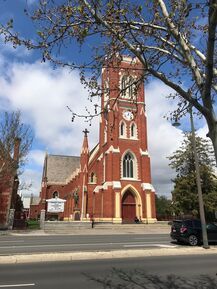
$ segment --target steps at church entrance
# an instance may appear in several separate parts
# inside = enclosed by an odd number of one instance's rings
[[[94,223],[93,229],[91,222],[77,222],[55,221],[50,222],[45,222],[44,229],[45,233],[68,234],[90,234],[88,233],[95,234],[121,234],[136,233],[140,234],[147,233],[153,233],[158,234],[165,233],[169,233],[170,229],[170,225],[169,227],[167,223],[144,224],[139,223],[139,224],[133,223],[135,224],[118,224],[98,222]]]

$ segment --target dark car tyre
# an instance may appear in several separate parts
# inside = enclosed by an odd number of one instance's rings
[[[199,242],[197,236],[193,235],[191,235],[188,237],[188,241],[191,246],[197,246]]]

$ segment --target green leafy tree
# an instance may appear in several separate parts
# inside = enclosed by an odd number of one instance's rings
[[[181,214],[189,214],[197,216],[199,211],[198,198],[196,180],[195,165],[192,144],[192,137],[191,133],[185,133],[183,141],[179,149],[174,152],[172,156],[169,157],[170,163],[171,168],[175,169],[177,174],[174,180],[174,189],[172,192],[172,204],[174,212],[178,215]],[[196,147],[199,160],[200,173],[203,196],[205,209],[207,216],[211,215],[216,209],[217,205],[217,178],[214,171],[214,158],[211,146],[209,141],[197,136],[196,139]]]
[[[217,61],[216,37],[217,17],[217,0],[198,1],[188,0],[159,0],[147,1],[115,0],[48,0],[46,1],[38,1],[38,6],[35,10],[26,12],[34,22],[37,32],[34,40],[24,39],[19,33],[14,33],[16,21],[9,20],[6,24],[0,26],[0,33],[5,36],[5,41],[13,42],[14,47],[24,44],[30,49],[39,49],[42,53],[42,59],[50,61],[56,65],[67,66],[71,68],[90,69],[95,72],[88,83],[85,79],[85,73],[81,71],[81,80],[90,87],[92,97],[103,91],[97,84],[97,79],[99,71],[102,66],[114,65],[110,60],[122,54],[128,54],[139,59],[144,67],[141,81],[153,76],[175,90],[171,97],[178,99],[178,107],[171,117],[180,117],[185,114],[190,104],[194,108],[205,118],[208,126],[208,134],[214,147],[215,157],[217,162],[217,117],[215,109],[215,101],[217,90],[217,71],[216,67]],[[83,62],[84,58],[78,61],[78,55],[75,50],[75,41],[84,49],[85,55],[92,53],[91,57]],[[71,53],[67,59],[65,56],[67,47]],[[73,112],[73,117],[77,114]]]
[[[162,219],[166,219],[171,216],[172,211],[171,208],[171,200],[164,196],[160,196],[156,195],[156,200],[155,198],[156,204],[156,210],[157,218],[158,220]]]

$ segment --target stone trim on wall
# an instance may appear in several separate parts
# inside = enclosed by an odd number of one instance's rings
[[[149,191],[155,192],[155,190],[152,184],[148,183],[142,183],[141,186],[143,190],[151,190]]]

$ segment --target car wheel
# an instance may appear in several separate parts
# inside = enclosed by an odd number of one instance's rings
[[[190,235],[188,239],[189,244],[192,246],[197,246],[199,242],[197,236],[193,235]]]

